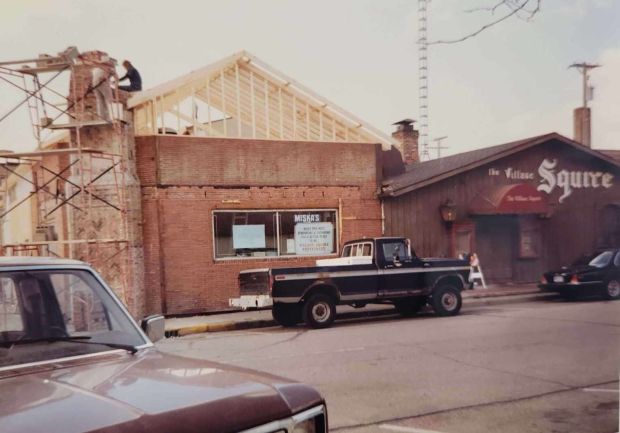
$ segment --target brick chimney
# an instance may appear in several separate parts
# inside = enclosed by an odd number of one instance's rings
[[[588,107],[579,107],[574,110],[573,120],[574,122],[574,140],[582,144],[587,147],[591,148],[591,109]]]
[[[396,131],[392,132],[392,137],[396,139],[400,144],[399,149],[406,164],[410,164],[419,162],[418,139],[419,135],[419,131],[415,130],[413,126],[414,120],[410,119],[404,119],[392,124],[396,126]]]
[[[110,78],[115,76],[115,67],[116,61],[103,51],[88,51],[78,55],[71,78],[69,89],[69,97],[70,105],[69,112],[78,122],[91,121],[107,121],[111,120],[113,96]]]
[[[125,292],[118,292],[134,317],[142,317],[147,308],[144,283],[141,194],[140,182],[137,175],[135,144],[131,112],[126,112],[126,100],[119,95],[118,101],[114,96],[110,80],[115,74],[115,60],[103,51],[89,51],[80,54],[76,60],[71,78],[69,92],[71,122],[80,128],[70,128],[72,148],[78,147],[78,138],[82,148],[100,151],[105,155],[90,154],[79,163],[71,166],[71,178],[76,185],[83,179],[88,185],[89,196],[98,197],[113,205],[91,206],[87,212],[79,212],[69,207],[70,216],[69,237],[73,239],[116,239],[123,248],[114,255],[109,254],[116,246],[110,242],[107,250],[94,243],[78,243],[72,247],[72,257],[81,260],[91,259],[99,254],[108,254],[109,258],[99,270],[110,285],[116,290],[124,287]],[[83,194],[78,198],[87,197]]]

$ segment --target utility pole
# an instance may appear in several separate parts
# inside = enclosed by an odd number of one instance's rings
[[[589,74],[591,70],[601,66],[597,64],[591,64],[584,62],[579,63],[573,63],[568,67],[578,69],[582,75],[582,106],[574,110],[574,139],[587,147],[591,147],[591,115],[590,110],[588,107],[588,100],[592,98],[592,92],[593,88],[588,85],[589,81]]]
[[[441,150],[445,150],[449,148],[448,146],[443,147],[441,146],[441,142],[447,138],[449,137],[447,136],[441,136],[443,137],[438,137],[433,139],[434,143],[435,141],[435,146],[428,149],[432,150],[436,150],[437,152],[437,159],[441,158]]]
[[[574,63],[569,66],[571,68],[575,68],[579,69],[582,75],[582,87],[583,85],[582,94],[582,106],[584,109],[587,108],[588,94],[590,90],[588,85],[589,79],[589,71],[596,68],[600,67],[602,65],[594,64],[589,64],[585,62],[580,63]]]

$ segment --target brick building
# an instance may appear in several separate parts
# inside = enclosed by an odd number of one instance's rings
[[[238,296],[237,278],[240,270],[252,268],[311,265],[317,258],[335,255],[344,241],[357,237],[380,235],[382,230],[381,207],[377,196],[383,175],[383,165],[398,167],[401,159],[396,148],[400,141],[385,135],[246,52],[241,52],[214,64],[133,96],[128,102],[134,118],[137,170],[141,185],[146,307],[146,311],[179,314],[228,309],[229,298]]]
[[[356,237],[379,235],[381,231],[381,209],[376,195],[379,179],[376,162],[381,151],[379,145],[362,143],[331,143],[167,136],[166,135],[137,137],[138,172],[141,178],[147,309],[172,314],[227,309],[229,298],[238,296],[237,279],[240,270],[252,268],[311,265],[317,257],[336,254],[342,242]],[[307,230],[315,227],[324,242],[303,242],[302,226]]]

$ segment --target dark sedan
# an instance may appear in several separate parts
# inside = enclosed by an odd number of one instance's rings
[[[539,288],[545,291],[557,292],[567,299],[571,299],[581,295],[599,295],[609,300],[615,300],[620,299],[620,248],[602,250],[578,260],[572,265],[558,270],[545,273],[541,278]]]

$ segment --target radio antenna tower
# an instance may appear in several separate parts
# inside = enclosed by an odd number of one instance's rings
[[[427,20],[427,8],[430,0],[418,0],[418,49],[419,71],[419,91],[418,95],[419,103],[419,134],[421,149],[420,159],[423,161],[430,159],[428,147],[429,127],[428,104],[428,59]]]

